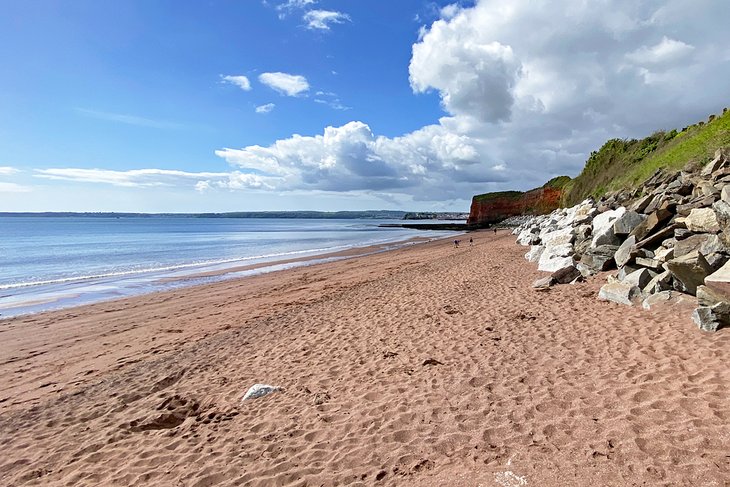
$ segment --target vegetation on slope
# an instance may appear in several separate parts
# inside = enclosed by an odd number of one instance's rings
[[[636,188],[659,168],[668,171],[680,170],[688,164],[703,164],[709,161],[717,148],[730,145],[730,112],[726,108],[721,116],[710,116],[709,120],[685,128],[680,131],[657,132],[641,140],[633,139],[628,140],[612,139],[605,143],[601,149],[591,154],[581,174],[566,184],[563,200],[563,206],[571,206],[590,196],[599,197],[608,191]]]

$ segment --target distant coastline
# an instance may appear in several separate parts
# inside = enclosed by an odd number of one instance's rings
[[[95,218],[126,218],[130,217],[139,218],[240,218],[303,219],[379,219],[400,220],[407,219],[430,220],[441,220],[466,219],[466,213],[452,212],[440,212],[418,213],[395,210],[366,210],[364,211],[338,211],[334,212],[312,211],[265,211],[243,212],[205,213],[145,213],[123,212],[0,212],[0,217],[72,217]]]

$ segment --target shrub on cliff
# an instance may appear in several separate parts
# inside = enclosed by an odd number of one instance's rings
[[[708,162],[718,147],[730,145],[730,112],[725,110],[721,116],[711,116],[707,123],[703,122],[684,128],[680,131],[672,130],[667,132],[659,131],[643,139],[610,139],[597,151],[592,152],[581,174],[566,184],[562,206],[572,206],[589,196],[598,197],[609,191],[636,187],[653,174],[657,169],[671,170],[680,170],[689,162],[703,164]]]

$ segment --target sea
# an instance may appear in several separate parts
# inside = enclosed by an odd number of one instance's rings
[[[436,230],[415,230],[378,225],[404,223],[398,220],[364,219],[207,218],[203,217],[145,216],[106,217],[86,216],[0,216],[0,319],[4,318],[224,280],[249,276],[392,249],[422,241],[450,237],[455,232]]]

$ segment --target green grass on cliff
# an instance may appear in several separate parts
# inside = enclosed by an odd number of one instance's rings
[[[659,168],[668,171],[680,170],[689,163],[705,164],[712,158],[716,149],[730,145],[730,111],[726,110],[721,116],[711,116],[709,120],[685,128],[680,131],[657,132],[641,140],[633,139],[629,140],[613,139],[605,143],[601,149],[591,154],[581,174],[565,185],[564,206],[571,206],[590,196],[599,197],[609,191],[636,188]]]
[[[492,192],[473,196],[474,201],[481,202],[488,201],[493,199],[500,198],[518,199],[525,193],[520,191],[504,191],[500,192]],[[556,189],[564,188],[572,179],[568,176],[558,176],[550,180],[541,187],[546,188],[558,188]]]
[[[476,194],[473,198],[474,201],[481,202],[487,201],[498,198],[504,198],[517,199],[522,196],[523,192],[517,191],[503,191],[501,192],[494,192],[477,195]]]

